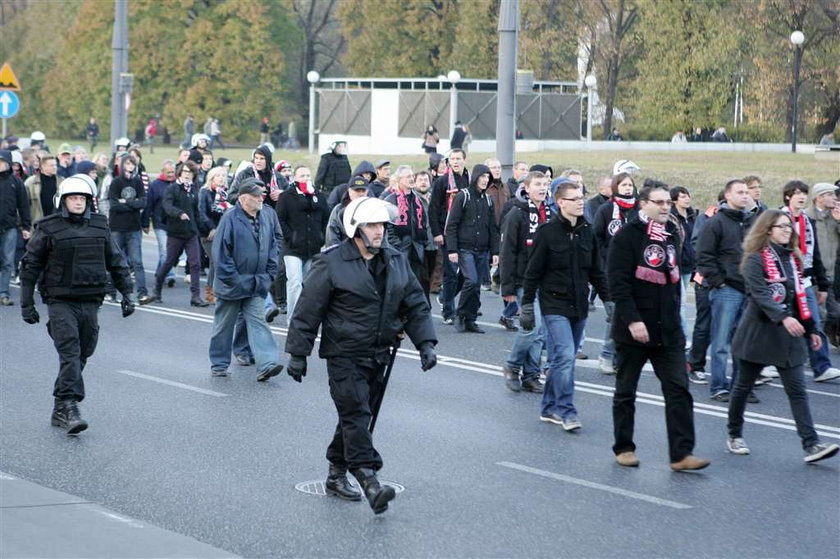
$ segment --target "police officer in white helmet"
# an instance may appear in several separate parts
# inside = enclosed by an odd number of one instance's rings
[[[61,183],[55,197],[56,212],[39,221],[21,263],[21,309],[23,321],[34,325],[41,320],[34,301],[35,286],[40,276],[39,289],[49,312],[48,331],[59,355],[60,366],[53,393],[55,400],[51,421],[53,425],[64,428],[70,436],[86,430],[88,423],[81,418],[78,407],[85,395],[82,373],[88,359],[96,348],[98,332],[98,312],[106,292],[107,272],[111,275],[114,284],[123,295],[122,313],[125,318],[134,312],[134,303],[131,298],[133,287],[124,257],[112,241],[106,217],[92,211],[97,188],[89,175],[75,174]]]
[[[299,382],[306,373],[306,357],[310,354],[320,327],[322,328],[319,356],[326,359],[330,390],[339,418],[334,437],[327,451],[329,470],[326,487],[328,493],[346,500],[361,501],[361,495],[347,480],[348,469],[360,483],[374,513],[384,512],[395,495],[393,487],[380,485],[375,474],[382,466],[382,460],[372,441],[372,408],[376,407],[384,390],[384,375],[399,334],[404,331],[419,351],[422,370],[429,370],[437,364],[434,349],[437,341],[425,295],[404,254],[388,245],[385,240],[385,226],[396,217],[396,207],[379,199],[365,197],[354,200],[345,208],[343,225],[348,238],[315,256],[291,320],[285,349],[291,356],[287,368],[288,373]]]

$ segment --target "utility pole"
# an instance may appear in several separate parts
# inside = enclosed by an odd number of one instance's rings
[[[116,139],[127,135],[127,110],[125,94],[130,94],[133,76],[128,75],[128,43],[127,0],[115,0],[115,13],[112,46],[112,80],[111,103],[110,144],[112,149]]]
[[[498,26],[499,36],[497,103],[496,128],[496,155],[502,166],[502,182],[506,181],[511,177],[515,152],[515,92],[518,34],[520,17],[519,0],[501,0]]]

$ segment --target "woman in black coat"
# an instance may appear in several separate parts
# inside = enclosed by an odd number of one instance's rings
[[[796,426],[805,454],[805,462],[811,463],[833,456],[840,450],[839,445],[821,443],[811,417],[804,377],[804,364],[808,357],[806,339],[814,350],[820,349],[821,341],[808,307],[802,275],[802,263],[798,237],[787,214],[778,210],[767,210],[756,221],[744,242],[744,253],[741,265],[747,296],[747,306],[732,341],[732,356],[739,360],[740,372],[730,398],[729,406],[727,450],[735,454],[744,455],[750,452],[742,436],[746,398],[764,366],[772,365],[776,367],[788,398]]]

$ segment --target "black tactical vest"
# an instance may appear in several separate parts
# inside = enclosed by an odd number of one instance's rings
[[[63,218],[44,220],[38,226],[51,239],[51,249],[41,285],[45,298],[88,299],[92,296],[104,296],[107,281],[106,252],[111,241],[107,221],[103,215],[91,214],[89,219],[78,224]]]

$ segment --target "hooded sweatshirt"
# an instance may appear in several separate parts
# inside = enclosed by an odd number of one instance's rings
[[[478,178],[484,174],[491,174],[487,166],[480,164],[473,168],[469,187],[458,192],[453,201],[446,223],[445,231],[446,249],[449,254],[457,253],[461,250],[467,250],[477,252],[489,251],[493,256],[499,253],[499,234],[495,219],[492,201],[485,191],[479,191],[477,186]]]

